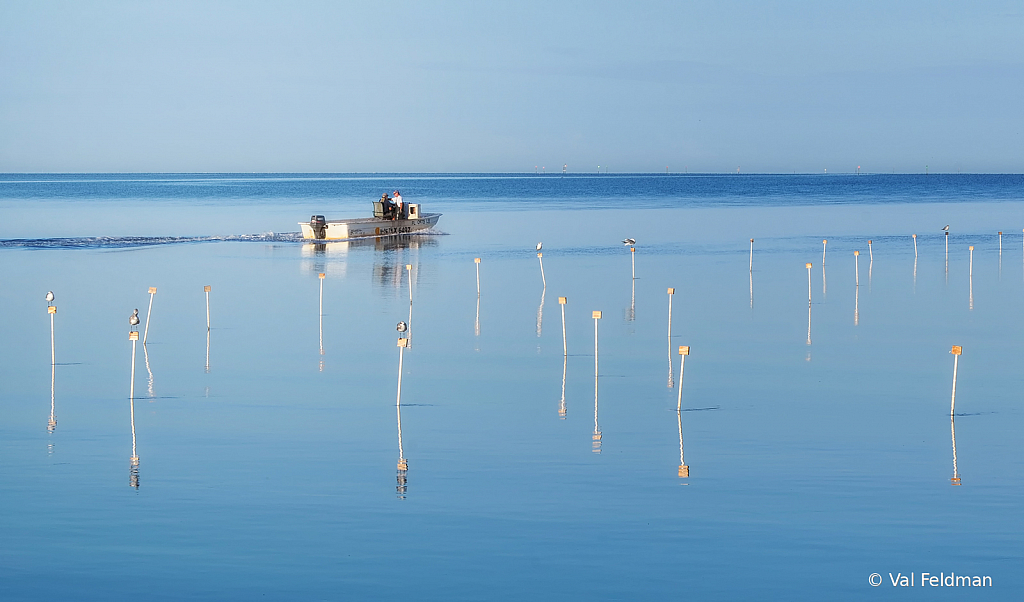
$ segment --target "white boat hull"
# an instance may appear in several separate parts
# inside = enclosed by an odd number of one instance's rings
[[[322,240],[339,240],[407,234],[428,229],[436,224],[441,214],[424,214],[420,217],[413,219],[400,219],[392,220],[376,218],[362,218],[327,221],[326,235]],[[309,222],[299,222],[303,239],[317,239]]]

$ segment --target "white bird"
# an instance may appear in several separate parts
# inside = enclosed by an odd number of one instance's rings
[[[541,251],[542,247],[542,242],[538,242],[538,244],[536,245],[536,249],[539,253]]]
[[[138,326],[140,322],[138,315],[139,310],[134,308],[133,314],[129,317],[129,322],[132,327]]]
[[[51,290],[46,293],[45,300],[46,300],[48,304],[53,302],[55,298],[54,294]]]
[[[949,227],[949,226],[948,224],[942,228],[942,231],[947,231],[948,233]]]
[[[636,244],[636,240],[632,238],[627,238],[622,241],[624,243],[623,244],[631,246]]]

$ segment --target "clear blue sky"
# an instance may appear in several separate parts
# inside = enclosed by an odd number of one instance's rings
[[[132,2],[3,2],[0,6],[0,171],[532,171],[535,165],[578,172],[609,166],[612,171],[792,172],[925,171],[1023,172],[1024,163],[1024,2],[520,2],[503,4],[479,2],[263,2]]]

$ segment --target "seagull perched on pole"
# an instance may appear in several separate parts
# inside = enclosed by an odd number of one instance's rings
[[[948,224],[942,228],[942,231],[948,232],[949,228],[949,226]]]
[[[52,303],[54,301],[55,297],[53,292],[49,290],[46,294],[45,299],[47,301],[48,305]]]
[[[627,238],[622,241],[624,245],[631,246],[635,245],[636,244],[636,240],[632,238]]]
[[[140,322],[138,315],[139,310],[135,308],[132,314],[129,319],[129,322],[132,327],[137,327]]]
[[[542,242],[538,242],[536,246],[536,250],[539,252],[541,251],[542,247]]]

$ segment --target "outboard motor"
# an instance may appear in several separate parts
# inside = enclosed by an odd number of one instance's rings
[[[327,224],[324,216],[320,215],[312,215],[310,221],[310,226],[313,232],[314,238],[319,239],[326,239]]]

